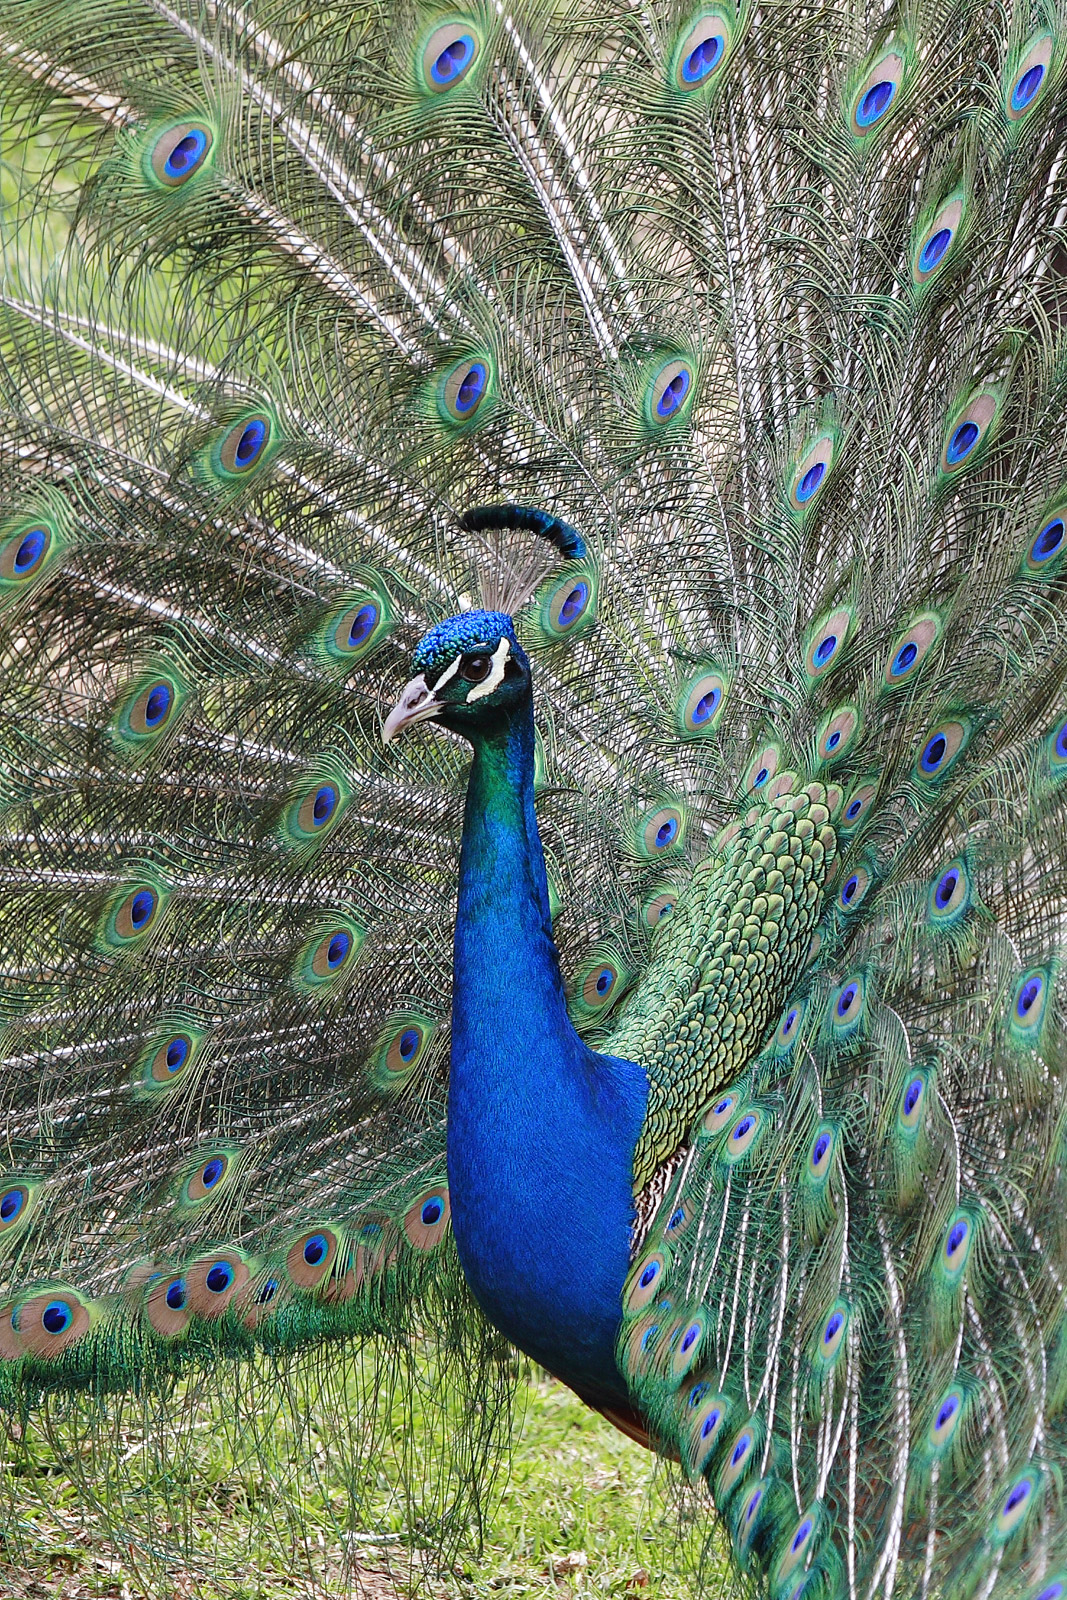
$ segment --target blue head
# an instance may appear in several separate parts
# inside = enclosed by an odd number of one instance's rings
[[[531,691],[531,666],[517,639],[511,617],[504,612],[472,610],[435,624],[417,644],[412,662],[416,673],[383,725],[383,741],[388,743],[407,727],[424,720],[434,720],[469,738],[490,730],[529,702]]]

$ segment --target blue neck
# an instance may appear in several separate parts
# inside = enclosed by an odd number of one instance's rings
[[[632,1159],[648,1096],[645,1073],[636,1065],[590,1051],[570,1025],[551,928],[546,876],[533,802],[534,743],[532,707],[528,699],[515,713],[476,735],[465,810],[454,953],[453,1031],[448,1126],[448,1159],[453,1227],[466,1278],[487,1316],[510,1340],[594,1403],[611,1403],[626,1395],[613,1356],[633,1220]]]

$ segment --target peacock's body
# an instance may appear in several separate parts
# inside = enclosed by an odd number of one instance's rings
[[[101,1441],[120,1395],[291,1361],[347,1333],[408,1350],[414,1329],[435,1334],[454,1388],[487,1401],[500,1369],[487,1322],[710,1490],[739,1570],[774,1600],[895,1595],[1067,1596],[1067,1099],[1063,1090],[1067,661],[1064,17],[1049,6],[748,4],[428,9],[137,0],[17,0],[0,18],[4,227],[0,759],[3,984],[0,1389],[19,1418],[62,1406],[103,1419],[84,1480],[109,1473]],[[490,1470],[476,1404],[460,1427],[468,1477]]]

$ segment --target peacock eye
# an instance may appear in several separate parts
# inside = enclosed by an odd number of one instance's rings
[[[481,682],[487,678],[491,670],[492,665],[491,658],[486,655],[475,655],[465,659],[460,669],[460,674],[465,680],[475,683]]]

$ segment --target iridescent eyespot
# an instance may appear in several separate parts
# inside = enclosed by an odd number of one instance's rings
[[[919,1127],[923,1114],[927,1086],[925,1074],[916,1072],[909,1076],[901,1095],[898,1116],[900,1125],[908,1133],[912,1133]]]
[[[1002,1499],[998,1509],[992,1532],[996,1543],[1004,1542],[1017,1533],[1032,1511],[1037,1498],[1036,1491],[1041,1482],[1041,1474],[1032,1469],[1015,1480]]]
[[[815,1511],[804,1514],[788,1537],[775,1563],[773,1575],[776,1594],[782,1593],[781,1585],[790,1580],[798,1568],[806,1561],[819,1524],[819,1519]]]
[[[424,1060],[438,1025],[429,1016],[405,1013],[396,1016],[391,1027],[380,1038],[371,1071],[372,1079],[385,1094],[394,1094],[398,1092]]]
[[[685,1230],[692,1218],[693,1213],[690,1205],[684,1199],[674,1207],[664,1227],[664,1237],[670,1241],[678,1239]]]
[[[469,20],[457,20],[437,26],[422,46],[419,59],[422,85],[431,93],[437,95],[443,94],[454,88],[466,78],[481,53],[481,40],[478,31]]]
[[[594,621],[596,614],[597,582],[593,570],[587,565],[573,570],[565,576],[554,580],[540,592],[537,614],[538,626],[543,642],[550,643],[564,638],[571,639],[583,634]]]
[[[185,1200],[194,1206],[212,1199],[228,1186],[241,1165],[240,1152],[236,1150],[221,1150],[212,1153],[201,1161],[184,1183],[182,1193]]]
[[[726,1458],[720,1470],[716,1486],[715,1498],[717,1503],[723,1503],[747,1473],[753,1461],[754,1455],[755,1435],[752,1427],[744,1427],[727,1447]]]
[[[74,1314],[72,1308],[68,1302],[61,1300],[50,1301],[41,1314],[41,1323],[46,1332],[51,1335],[56,1336],[66,1331],[72,1323]]]
[[[152,674],[139,682],[120,704],[111,728],[112,738],[120,745],[139,747],[148,746],[171,725],[182,698],[182,689],[179,680]]]
[[[156,923],[163,902],[160,892],[154,885],[140,884],[126,892],[115,906],[105,923],[105,936],[107,943],[115,947],[130,945],[144,937]]]
[[[339,780],[323,775],[299,792],[285,812],[279,827],[282,839],[288,845],[299,847],[311,847],[311,842],[330,833],[342,816],[350,796]]]
[[[851,872],[843,884],[838,897],[838,902],[841,910],[849,912],[858,908],[865,898],[871,883],[871,876],[865,867],[860,866]]]
[[[173,1311],[179,1311],[185,1309],[187,1297],[185,1281],[179,1278],[172,1281],[167,1285],[164,1294],[165,1303]]]
[[[667,1257],[661,1252],[657,1251],[645,1257],[635,1265],[624,1298],[625,1311],[631,1315],[646,1307],[659,1296]]]
[[[1052,1582],[1046,1583],[1032,1595],[1031,1600],[1063,1600],[1067,1593],[1067,1575],[1054,1578]]]
[[[951,473],[976,459],[979,445],[984,441],[996,416],[999,404],[998,396],[994,392],[984,391],[974,396],[951,423],[946,434],[941,456],[941,471]]]
[[[907,629],[893,644],[886,664],[883,682],[888,689],[913,680],[917,671],[941,635],[943,625],[936,613],[927,612],[914,619]]]
[[[311,1227],[297,1237],[289,1247],[286,1254],[286,1267],[290,1278],[295,1286],[302,1289],[314,1289],[320,1286],[334,1264],[339,1250],[338,1234],[330,1227]]]
[[[727,1135],[720,1151],[721,1156],[728,1164],[739,1160],[750,1151],[760,1134],[764,1123],[763,1113],[757,1108],[750,1108],[737,1118]]]
[[[447,1187],[438,1185],[425,1192],[412,1202],[404,1215],[403,1226],[408,1242],[417,1250],[430,1250],[436,1247],[445,1236],[450,1219],[449,1193]]]
[[[864,1013],[865,989],[864,979],[860,974],[846,979],[831,996],[831,1023],[836,1033],[845,1034],[854,1031],[861,1021]]]
[[[471,357],[451,367],[438,384],[438,410],[444,421],[465,425],[473,420],[489,394],[493,379],[493,369],[487,357]]]
[[[928,903],[928,916],[931,923],[940,928],[952,926],[959,922],[969,907],[970,895],[970,881],[966,862],[959,858],[942,869],[933,881],[930,889]]]
[[[723,1438],[730,1406],[723,1396],[709,1392],[707,1383],[695,1385],[690,1397],[690,1405],[693,1413],[687,1427],[687,1462],[690,1471],[694,1476],[702,1472],[709,1462]]]
[[[168,189],[178,189],[204,168],[214,144],[214,134],[208,126],[192,120],[183,120],[172,125],[157,135],[146,152],[148,170],[158,183]]]
[[[222,437],[217,447],[218,463],[226,475],[238,477],[249,473],[264,457],[271,442],[273,427],[271,417],[265,413],[258,413],[243,418],[231,427]]]
[[[35,1196],[34,1186],[27,1182],[0,1179],[0,1236],[21,1230],[28,1220],[32,1210]]]
[[[721,672],[707,672],[690,682],[684,689],[678,703],[678,728],[683,737],[700,736],[711,732],[715,727],[724,705],[729,682]]]
[[[1020,1042],[1034,1041],[1040,1034],[1047,1002],[1048,981],[1046,972],[1040,968],[1032,968],[1023,974],[1017,981],[1012,998],[1010,1020],[1012,1035]]]
[[[945,262],[953,246],[962,219],[964,203],[962,195],[957,195],[943,204],[924,229],[913,252],[912,261],[912,275],[914,283],[920,286],[930,280]]]
[[[641,909],[641,920],[647,928],[654,929],[671,916],[677,904],[678,894],[672,887],[655,890],[644,902]]]
[[[227,1261],[218,1261],[209,1268],[205,1277],[206,1286],[214,1294],[220,1294],[228,1290],[234,1281],[234,1269]]]
[[[724,64],[730,48],[732,29],[725,15],[716,11],[705,12],[683,32],[673,51],[671,77],[675,88],[685,95],[708,85]]]
[[[969,730],[964,723],[954,721],[944,723],[927,735],[920,749],[916,770],[917,774],[928,779],[941,778],[949,771],[966,744]]]
[[[869,812],[877,793],[876,785],[872,783],[864,783],[854,790],[844,807],[841,826],[843,830],[849,830],[858,826]]]
[[[815,1355],[816,1363],[824,1368],[833,1365],[844,1347],[850,1321],[850,1307],[845,1300],[837,1300],[824,1319],[817,1334]]]
[[[842,758],[850,752],[855,744],[861,725],[860,715],[855,706],[850,705],[837,708],[830,713],[817,733],[817,748],[820,759],[826,764],[830,764]]]
[[[36,576],[43,568],[52,550],[55,534],[49,526],[42,522],[36,522],[27,527],[23,526],[5,538],[0,545],[0,584],[15,585],[23,583]]]
[[[694,378],[691,366],[685,360],[673,359],[661,367],[650,380],[646,394],[645,407],[649,422],[655,427],[676,421],[688,411],[694,393]]]
[[[654,859],[680,849],[684,841],[685,825],[683,811],[677,806],[665,805],[647,814],[639,823],[637,831],[638,853],[646,859]]]
[[[776,745],[767,745],[754,756],[746,772],[743,787],[748,792],[762,793],[778,771],[780,760],[780,751]]]
[[[183,1071],[188,1063],[192,1047],[192,1042],[188,1035],[179,1034],[173,1036],[159,1047],[153,1056],[150,1069],[152,1077],[158,1082],[167,1082]]]
[[[943,1454],[958,1431],[963,1414],[963,1392],[958,1388],[954,1387],[947,1390],[935,1407],[927,1438],[927,1448],[934,1456]]]
[[[1048,84],[1053,51],[1053,37],[1045,32],[1032,40],[1010,69],[1005,84],[1004,108],[1009,121],[1016,122],[1023,118],[1031,111]]]
[[[738,1098],[736,1094],[724,1094],[714,1102],[703,1115],[702,1123],[703,1129],[707,1134],[716,1135],[726,1126],[737,1103]]]
[[[795,467],[789,482],[788,497],[791,508],[797,513],[806,513],[825,486],[828,479],[835,451],[835,439],[832,433],[822,435],[809,446]]]
[[[583,580],[578,580],[572,587],[564,586],[567,590],[565,594],[561,593],[553,610],[552,619],[554,626],[561,633],[569,630],[580,620],[588,607],[591,594],[590,584]]]
[[[1050,774],[1054,778],[1062,778],[1067,772],[1067,722],[1058,722],[1047,738],[1046,745]]]
[[[962,1274],[971,1252],[974,1230],[972,1220],[965,1212],[957,1211],[951,1219],[945,1232],[940,1253],[940,1264],[943,1277],[950,1283],[956,1283]]]
[[[1058,569],[1059,563],[1057,558],[1061,556],[1065,547],[1065,528],[1067,524],[1067,507],[1057,508],[1043,517],[1037,530],[1028,541],[1027,550],[1023,560],[1023,571],[1027,573],[1047,575]]]
[[[809,684],[813,684],[827,674],[831,667],[838,664],[855,625],[855,618],[852,609],[842,607],[818,622],[808,637],[804,651],[804,671]]]
[[[867,73],[853,96],[849,120],[852,133],[859,138],[866,137],[882,123],[897,99],[905,68],[904,57],[891,49]]]
[[[826,1179],[832,1167],[835,1144],[835,1130],[830,1124],[823,1124],[817,1131],[810,1148],[806,1165],[807,1178],[815,1183],[820,1183]]]
[[[773,1041],[776,1054],[784,1055],[792,1048],[799,1034],[807,1003],[802,1001],[788,1006],[778,1026]]]

